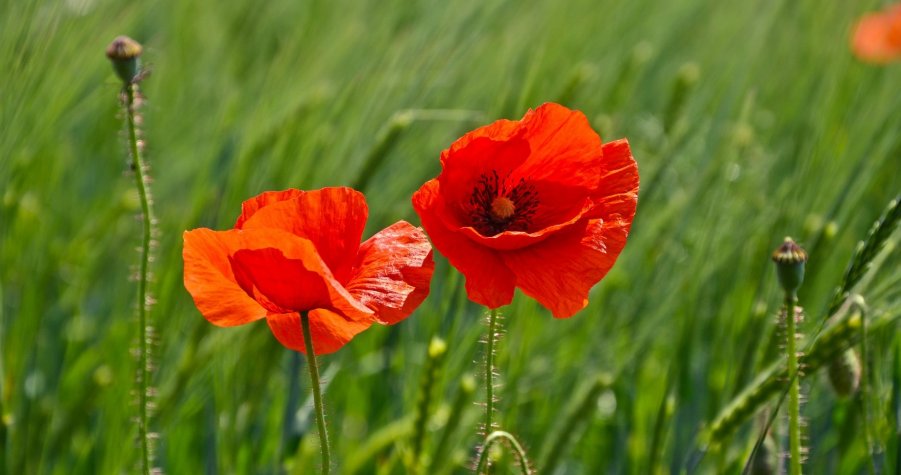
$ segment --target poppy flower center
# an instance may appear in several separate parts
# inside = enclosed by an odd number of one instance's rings
[[[500,196],[493,200],[491,208],[492,214],[499,219],[507,219],[515,213],[515,205],[510,199],[504,196]]]
[[[506,231],[515,231],[528,232],[539,203],[537,192],[534,186],[522,179],[514,184],[508,183],[506,178],[502,180],[495,170],[488,174],[483,174],[476,183],[469,200],[469,215],[472,227],[484,236],[494,236]]]

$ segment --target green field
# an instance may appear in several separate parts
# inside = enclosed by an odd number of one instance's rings
[[[116,474],[137,471],[135,270],[139,260],[140,206],[128,165],[118,83],[103,50],[120,33],[140,40],[151,75],[143,81],[143,120],[158,229],[151,287],[153,297],[156,466],[170,474],[317,473],[319,454],[304,358],[280,346],[263,322],[223,330],[203,319],[182,284],[182,231],[198,227],[232,227],[243,200],[265,190],[350,185],[365,191],[371,212],[365,237],[400,219],[419,223],[409,201],[413,191],[440,171],[439,153],[465,132],[499,118],[518,119],[530,108],[552,100],[584,112],[605,141],[628,137],[642,177],[638,210],[628,244],[610,274],[593,290],[588,308],[561,321],[521,293],[503,310],[505,331],[497,352],[499,423],[523,442],[539,473],[739,473],[777,399],[714,445],[705,444],[704,427],[779,354],[773,335],[781,297],[769,254],[790,234],[811,254],[799,300],[808,312],[801,331],[815,333],[859,241],[901,189],[901,63],[878,67],[855,60],[847,46],[855,20],[880,2],[670,0],[666,1],[293,1],[113,2],[106,0],[23,0],[0,5],[0,474]],[[468,302],[460,274],[439,254],[430,296],[410,318],[393,327],[375,326],[321,362],[336,473],[409,473],[413,423],[431,337],[447,341],[426,426],[425,454],[436,461],[426,473],[465,473],[474,458],[484,387],[464,391],[467,374],[481,382],[485,309]],[[901,468],[901,332],[901,239],[896,231],[857,291],[866,299],[870,323],[866,392],[848,400],[837,397],[823,371],[803,379],[807,473],[897,473]],[[509,454],[501,453],[496,473],[518,473]],[[456,428],[448,424],[456,404],[463,409]]]

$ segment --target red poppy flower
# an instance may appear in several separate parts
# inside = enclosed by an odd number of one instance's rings
[[[886,63],[901,58],[901,4],[896,4],[881,12],[869,14],[859,20],[852,37],[852,48],[856,56],[864,61],[875,63]]]
[[[276,338],[286,347],[301,352],[305,351],[299,312],[308,312],[315,354],[333,353],[373,323],[394,324],[406,318],[427,296],[434,265],[431,248],[422,230],[402,221],[382,230],[360,245],[360,239],[369,213],[363,194],[349,188],[325,188],[317,191],[288,190],[264,193],[244,202],[241,215],[232,230],[218,231],[202,228],[184,232],[184,284],[203,316],[213,324],[225,327],[244,324],[265,318]]]
[[[568,318],[586,306],[589,289],[605,276],[624,247],[636,208],[639,180],[636,164],[625,139],[603,144],[583,114],[549,102],[529,112],[519,121],[502,120],[467,133],[441,154],[442,173],[426,183],[413,195],[413,205],[434,245],[466,278],[466,289],[471,300],[492,308],[511,303],[515,286],[549,309],[556,318]]]

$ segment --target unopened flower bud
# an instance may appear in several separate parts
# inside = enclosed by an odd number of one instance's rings
[[[777,274],[782,288],[787,292],[794,293],[800,286],[803,281],[805,268],[805,264],[808,258],[807,253],[789,237],[786,237],[782,245],[773,252],[772,259],[776,264]]]
[[[126,36],[119,36],[106,48],[106,55],[111,61],[116,73],[124,83],[128,84],[132,83],[140,71],[140,57],[143,50],[141,45],[134,40]]]
[[[431,358],[438,358],[442,356],[446,353],[447,349],[447,345],[445,341],[439,337],[433,337],[429,344],[428,349],[428,356]]]
[[[828,372],[830,383],[837,394],[841,397],[849,397],[854,395],[857,391],[860,384],[862,369],[861,362],[858,356],[854,350],[848,349],[841,355],[832,360],[828,367]]]

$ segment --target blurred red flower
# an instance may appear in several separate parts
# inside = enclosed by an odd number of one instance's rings
[[[315,191],[288,190],[264,193],[244,202],[241,214],[233,230],[218,231],[202,228],[184,232],[184,284],[203,316],[213,324],[225,327],[244,324],[265,318],[275,336],[284,346],[299,352],[305,351],[299,312],[308,312],[315,354],[333,353],[373,323],[394,324],[406,318],[427,297],[434,266],[431,247],[421,229],[401,221],[377,233],[360,245],[368,211],[364,196],[351,188],[325,188]]]
[[[441,154],[442,173],[426,183],[413,195],[413,205],[434,245],[466,278],[466,290],[471,300],[492,308],[511,303],[515,286],[547,307],[556,318],[570,317],[586,306],[589,289],[606,275],[624,246],[636,210],[639,176],[628,143],[625,139],[603,144],[583,114],[550,102],[530,111],[519,121],[502,120],[467,133]]]
[[[874,63],[886,63],[901,58],[901,4],[895,4],[878,13],[871,13],[861,18],[856,25],[852,39],[852,49],[856,56],[861,60]]]

